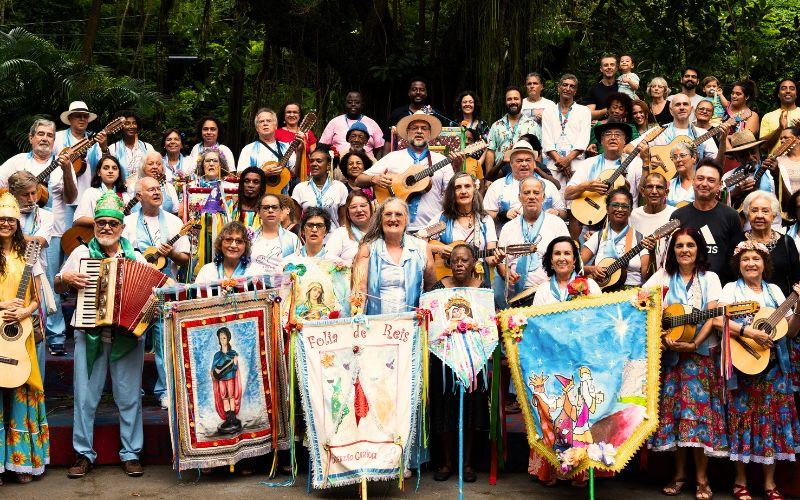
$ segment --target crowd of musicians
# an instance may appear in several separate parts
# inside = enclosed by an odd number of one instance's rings
[[[33,333],[25,346],[34,366],[25,384],[0,391],[0,471],[12,471],[21,483],[42,475],[50,457],[43,389],[46,354],[65,356],[68,332],[74,339],[74,463],[67,476],[81,478],[92,470],[94,418],[109,370],[119,413],[122,469],[130,476],[142,476],[142,372],[146,337],[156,354],[158,376],[154,395],[167,407],[159,321],[134,342],[105,328],[81,328],[80,307],[72,315],[72,329],[64,324],[76,291],[92,285],[80,261],[113,257],[149,262],[177,281],[201,283],[280,272],[289,256],[318,257],[352,265],[353,291],[365,298],[365,314],[403,312],[417,307],[423,290],[464,286],[493,288],[497,308],[567,301],[567,286],[578,276],[587,276],[590,294],[643,286],[662,286],[665,307],[674,304],[705,310],[749,300],[785,314],[786,336],[779,338],[750,315],[726,319],[722,314],[697,325],[695,337],[677,341],[664,336],[658,432],[649,441],[650,450],[673,453],[675,473],[663,492],[673,496],[693,482],[699,499],[709,499],[708,456],[735,462],[734,497],[751,498],[745,464],[762,463],[766,498],[781,499],[774,477],[776,461],[793,461],[800,448],[800,429],[794,395],[800,388],[800,317],[794,314],[799,284],[800,156],[796,81],[785,78],[776,87],[777,108],[760,117],[752,108],[753,82],[739,82],[730,87],[687,66],[675,94],[661,77],[641,86],[630,56],[600,60],[601,81],[584,84],[571,74],[562,75],[556,85],[558,101],[543,98],[543,77],[531,72],[523,89],[509,86],[504,95],[506,113],[491,125],[482,119],[478,95],[462,91],[449,113],[427,106],[427,85],[421,78],[410,81],[407,104],[395,110],[385,128],[363,113],[363,96],[355,90],[346,94],[343,113],[329,120],[318,140],[308,126],[311,116],[296,102],[257,111],[254,122],[257,138],[236,154],[223,144],[223,123],[211,115],[198,121],[198,144],[185,144],[183,131],[168,128],[155,146],[141,140],[142,122],[134,111],[124,111],[107,127],[89,126],[97,117],[83,101],[72,101],[56,122],[40,118],[29,126],[30,149],[6,160],[0,167],[0,307],[6,324],[33,318]],[[447,481],[459,461],[453,451],[457,405],[446,381],[431,406],[431,427],[442,448],[433,478]],[[726,334],[733,340],[748,340],[768,353],[760,370],[726,370],[719,351]],[[488,418],[487,395],[479,391],[469,395],[465,417],[465,481],[474,481],[472,443]],[[529,470],[545,484],[556,485],[563,477],[533,452]],[[519,412],[514,387],[505,382],[503,413]],[[459,147],[440,148],[443,125],[461,136]],[[35,241],[41,249],[33,266],[25,248]]]

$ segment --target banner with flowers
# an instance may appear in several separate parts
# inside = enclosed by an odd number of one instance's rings
[[[286,258],[287,263],[284,268],[284,272],[292,274],[295,278],[294,299],[294,314],[297,319],[303,321],[313,321],[346,317],[350,316],[350,266],[329,260],[317,258],[294,255]]]
[[[402,479],[416,441],[422,438],[416,434],[422,394],[424,332],[420,326],[420,316],[412,312],[406,313],[298,323],[294,344],[296,355],[295,364],[305,417],[311,462],[311,484],[316,488],[345,485],[367,480]]]
[[[578,296],[572,300],[549,305],[504,310],[497,315],[518,395],[525,399],[520,401],[530,446],[569,477],[590,467],[619,472],[643,442],[657,428],[660,342],[661,295],[656,291],[627,290],[593,297]]]
[[[429,350],[446,365],[452,369],[459,382],[469,390],[475,387],[478,374],[482,371],[498,342],[493,293],[492,289],[470,288],[446,288],[422,294],[419,307],[430,311],[429,334]]]

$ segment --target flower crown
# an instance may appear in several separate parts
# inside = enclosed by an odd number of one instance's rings
[[[757,242],[750,240],[746,240],[739,243],[735,248],[733,254],[735,256],[743,252],[748,251],[756,251],[768,255],[770,253],[767,247],[763,243]]]

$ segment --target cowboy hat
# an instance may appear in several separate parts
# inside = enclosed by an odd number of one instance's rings
[[[397,122],[396,131],[398,136],[404,140],[409,141],[408,132],[407,130],[410,124],[417,121],[425,121],[430,125],[431,133],[429,141],[435,138],[440,134],[442,127],[441,122],[434,116],[419,110],[412,114],[404,117]]]
[[[534,160],[538,159],[539,154],[532,146],[528,141],[523,140],[519,140],[514,144],[512,148],[504,152],[504,162],[510,162],[512,155],[522,152],[528,153],[533,156]]]
[[[70,126],[69,119],[70,114],[75,113],[89,113],[89,122],[91,122],[97,118],[97,114],[90,112],[85,102],[81,101],[74,101],[70,103],[68,110],[61,113],[60,118],[63,123]]]
[[[602,136],[607,130],[616,129],[623,131],[625,135],[625,142],[626,144],[632,140],[632,131],[630,125],[624,122],[614,119],[609,119],[604,123],[599,124],[594,127],[595,137],[599,142]]]
[[[730,149],[726,150],[725,155],[754,148],[765,142],[764,140],[757,140],[752,132],[747,129],[743,129],[729,136],[731,147]]]

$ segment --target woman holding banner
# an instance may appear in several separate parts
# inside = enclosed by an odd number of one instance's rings
[[[723,399],[723,382],[717,362],[719,340],[712,330],[713,320],[697,325],[697,332],[691,342],[672,339],[668,333],[662,337],[663,347],[661,386],[659,398],[659,427],[647,446],[656,451],[674,451],[675,471],[672,481],[662,490],[665,495],[674,496],[680,494],[687,481],[687,464],[688,448],[692,449],[695,466],[696,499],[709,500],[712,494],[707,477],[708,456],[723,457],[728,455],[728,444]],[[704,238],[695,228],[682,228],[673,235],[668,248],[664,268],[659,269],[645,284],[645,288],[658,286],[667,291],[663,301],[664,308],[676,304],[700,310],[715,308],[722,290],[718,275],[708,270],[708,251]]]

